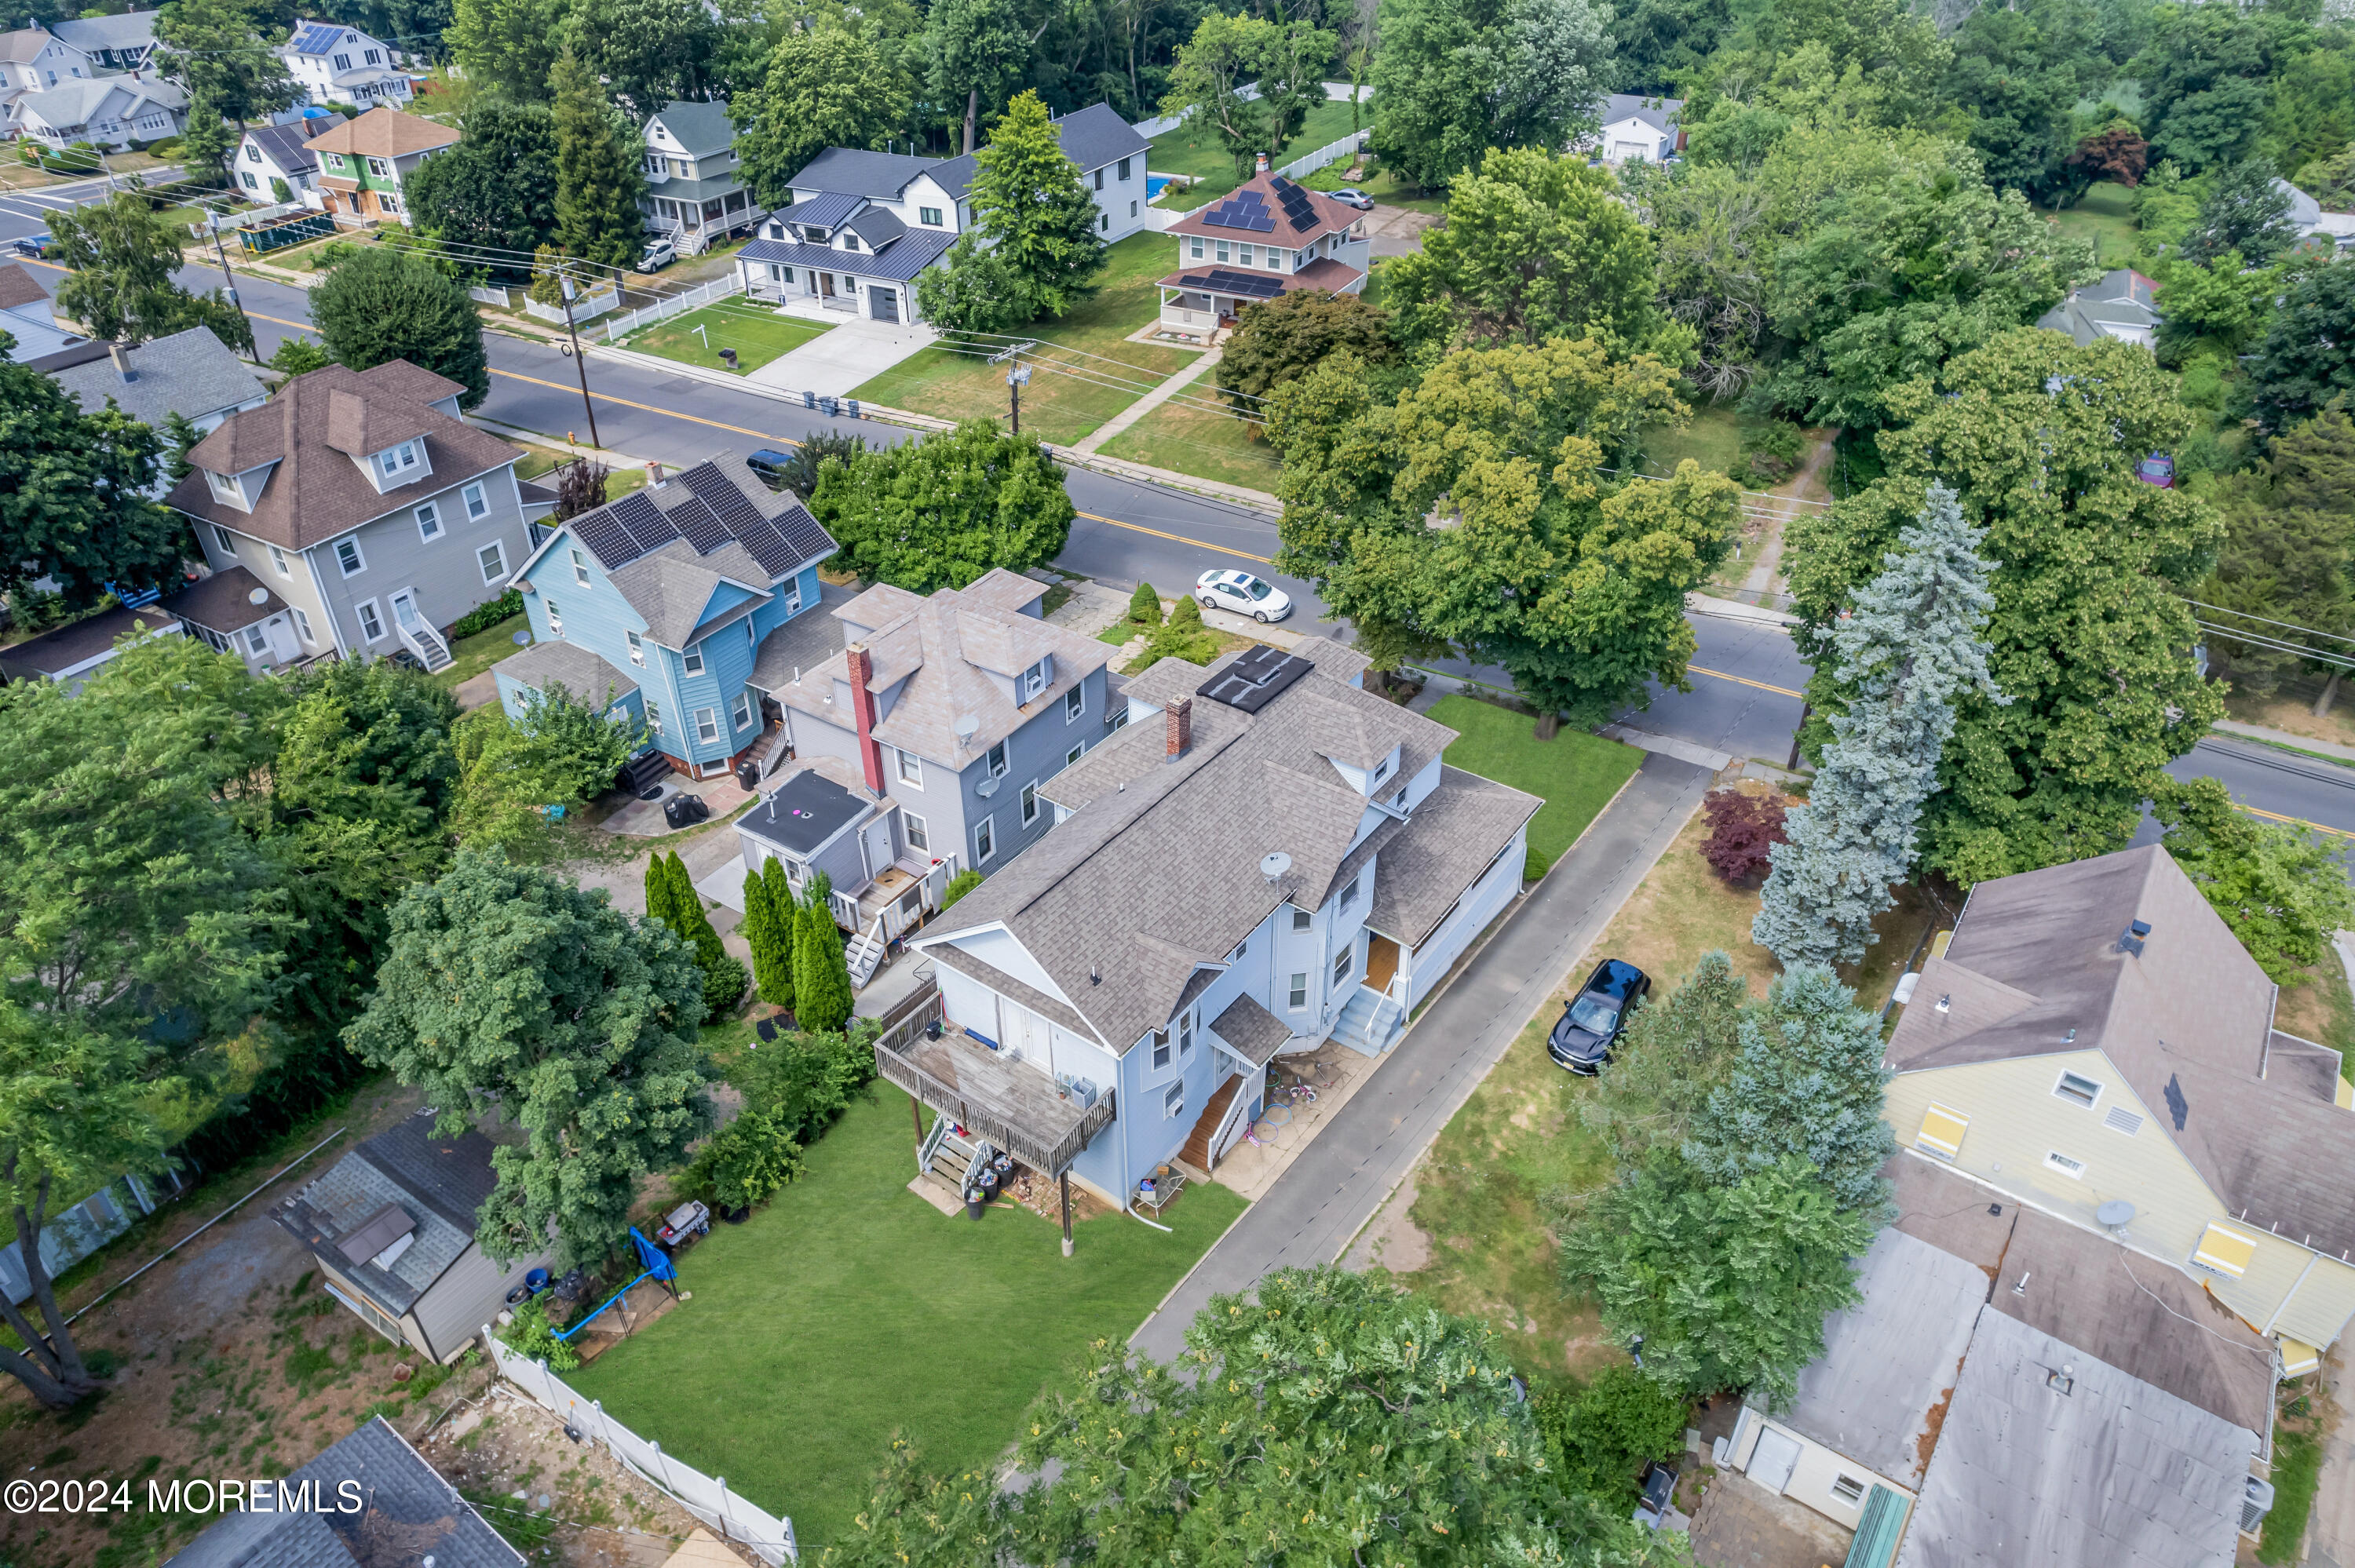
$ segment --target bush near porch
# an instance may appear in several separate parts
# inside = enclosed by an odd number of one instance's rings
[[[790,1516],[805,1554],[841,1536],[868,1496],[895,1432],[917,1444],[929,1471],[989,1465],[1014,1439],[1026,1407],[1094,1338],[1125,1339],[1242,1209],[1242,1199],[1218,1184],[1190,1186],[1166,1214],[1169,1235],[1115,1213],[1076,1224],[1074,1256],[1061,1257],[1058,1228],[1009,1202],[993,1203],[982,1224],[944,1216],[910,1191],[915,1136],[904,1094],[879,1084],[805,1152],[806,1174],[741,1226],[720,1225],[680,1259],[680,1283],[695,1298],[567,1380],[619,1421],[773,1511]]]

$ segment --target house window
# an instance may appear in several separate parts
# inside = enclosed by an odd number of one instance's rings
[[[501,543],[494,541],[478,550],[478,559],[485,585],[495,583],[506,576],[503,546]]]
[[[1377,765],[1373,777],[1375,782],[1379,783],[1388,775],[1391,763],[1391,759],[1386,757]]]
[[[858,238],[855,234],[847,232],[842,238],[842,245],[845,249],[850,251],[858,251],[860,248]]]
[[[898,778],[900,782],[920,790],[922,787],[922,766],[920,758],[911,753],[903,749],[896,751]]]
[[[1307,1005],[1308,974],[1305,971],[1295,971],[1290,976],[1287,995],[1287,1006],[1290,1011],[1305,1011]]]
[[[1172,1052],[1169,1033],[1166,1031],[1156,1031],[1152,1036],[1152,1066],[1156,1071],[1167,1067],[1171,1060]]]
[[[334,69],[339,73],[350,69],[350,57],[346,54],[336,54],[331,57]]]
[[[1844,1506],[1856,1507],[1860,1503],[1867,1489],[1866,1481],[1840,1473],[1832,1482],[1829,1489],[1831,1497]]]
[[[259,624],[246,628],[245,636],[249,650],[255,655],[266,655],[269,652],[268,639],[263,626]]]
[[[994,830],[994,818],[986,816],[977,824],[975,832],[975,857],[977,862],[986,863],[993,859],[995,853]]]
[[[209,487],[215,498],[233,505],[243,506],[242,494],[234,478],[208,471],[207,477]]]
[[[734,728],[740,730],[749,726],[751,722],[751,710],[749,696],[741,691],[734,699],[731,712],[734,723]]]
[[[393,169],[391,163],[386,159],[371,156],[367,159],[370,174],[381,178],[389,178],[392,176]]]
[[[1313,916],[1309,911],[1294,906],[1291,912],[1291,928],[1295,932],[1306,931],[1312,927]]]
[[[2101,1084],[2074,1073],[2065,1071],[2061,1074],[2052,1092],[2058,1097],[2090,1108],[2096,1104],[2103,1088]]]
[[[1232,249],[1229,241],[1220,240],[1214,245],[1215,260],[1220,263],[1227,263],[1232,260]]]
[[[1046,661],[1042,660],[1036,662],[1024,671],[1021,677],[1022,701],[1026,703],[1036,698],[1044,689],[1048,683]]]
[[[1165,1094],[1165,1116],[1172,1119],[1182,1116],[1185,1107],[1184,1083],[1182,1078],[1169,1086]]]
[[[645,718],[649,735],[653,736],[660,736],[663,733],[661,714],[657,703],[650,697],[645,701]]]
[[[797,579],[784,589],[784,614],[789,618],[799,613],[803,606],[799,581]]]
[[[910,847],[929,855],[929,837],[928,825],[923,818],[915,814],[902,812],[903,834]]]
[[[645,663],[645,654],[643,640],[638,632],[633,630],[625,632],[630,662],[634,666],[643,667]]]
[[[1085,692],[1083,683],[1076,685],[1067,694],[1064,704],[1067,723],[1073,722],[1083,716],[1085,710]]]
[[[1338,903],[1338,908],[1346,909],[1353,903],[1359,893],[1360,874],[1352,876],[1342,891]]]
[[[1194,1014],[1189,1011],[1178,1016],[1178,1049],[1181,1058],[1190,1053],[1193,1044]]]
[[[1099,224],[1100,231],[1108,232],[1109,227],[1109,213],[1104,213],[1100,217]]]
[[[942,209],[935,207],[919,207],[920,224],[934,227],[943,227]]]
[[[1188,241],[1190,257],[1194,260],[1202,260],[1205,256],[1205,240],[1199,237],[1191,237]]]
[[[378,461],[381,475],[388,477],[416,466],[418,461],[415,442],[406,442],[379,453]]]
[[[346,578],[365,570],[365,563],[356,538],[347,537],[338,541],[334,548],[341,575]]]
[[[240,171],[240,181],[247,189],[259,190],[259,182],[251,170]]]
[[[1020,791],[1020,809],[1022,824],[1027,827],[1036,821],[1039,813],[1039,808],[1036,785],[1033,781],[1025,785]]]
[[[1354,958],[1354,941],[1343,947],[1336,956],[1331,981],[1336,988],[1345,983],[1348,977]]]
[[[368,65],[377,65],[381,63],[379,53],[377,49],[370,48],[363,51],[363,58]]]
[[[987,756],[988,770],[992,777],[1003,777],[1007,770],[1007,742],[1001,741],[990,747]]]
[[[315,640],[310,621],[305,611],[298,607],[292,609],[298,633],[304,643],[314,643]]]
[[[569,553],[574,577],[577,584],[583,587],[590,587],[591,577],[583,551],[578,548],[571,548]]]
[[[375,599],[361,601],[356,608],[358,622],[366,640],[371,642],[381,641],[386,634]]]
[[[701,646],[698,644],[686,650],[684,653],[684,667],[686,674],[698,675],[705,673],[706,664]]]
[[[220,549],[234,559],[236,553],[236,548],[233,536],[225,529],[217,524],[211,530]]]
[[[1138,217],[1138,202],[1133,200],[1129,203],[1130,212],[1130,217],[1133,219]]]
[[[716,742],[719,736],[716,709],[705,707],[695,711],[695,718],[698,738],[704,742]]]
[[[1084,752],[1084,745],[1072,747],[1066,754],[1065,764],[1067,768],[1077,763],[1082,758]]]
[[[416,508],[415,515],[421,541],[430,542],[442,535],[443,527],[439,516],[437,505],[430,503]]]
[[[551,599],[544,600],[549,625],[551,633],[560,637],[564,633],[559,605]]]
[[[485,487],[478,482],[466,487],[462,493],[469,519],[479,519],[486,515],[488,509]]]
[[[291,579],[291,567],[283,550],[274,543],[266,546],[273,567],[278,575]]]
[[[261,155],[257,145],[248,143],[244,149],[246,157],[249,162],[257,163],[261,162]]]
[[[1119,160],[1117,166],[1117,178],[1124,183],[1131,178],[1132,157],[1124,157]]]
[[[2044,1163],[2047,1168],[2075,1180],[2082,1180],[2085,1168],[2084,1163],[2057,1151],[2050,1151],[2045,1158]]]

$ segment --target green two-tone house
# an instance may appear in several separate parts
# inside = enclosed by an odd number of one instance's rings
[[[327,210],[364,219],[389,219],[405,224],[409,219],[401,182],[428,158],[462,140],[460,131],[382,104],[312,139],[307,147],[319,160],[318,185]]]
[[[733,231],[756,226],[766,212],[744,183],[725,100],[707,102],[672,101],[648,120],[644,129],[644,168],[648,192],[639,199],[649,234],[669,236],[682,254],[695,254]]]

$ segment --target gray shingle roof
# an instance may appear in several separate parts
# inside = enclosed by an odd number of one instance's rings
[[[1608,125],[1633,118],[1664,133],[1674,132],[1677,127],[1685,101],[1654,95],[1612,94],[1600,108],[1599,116],[1602,124]]]
[[[691,154],[701,154],[725,151],[733,144],[735,133],[725,100],[709,102],[675,101],[666,104],[653,118],[659,121],[679,145]]]
[[[1400,832],[1380,846],[1378,874],[1367,925],[1411,948],[1420,947],[1453,908],[1457,898],[1482,874],[1543,803],[1537,797],[1455,768],[1443,768],[1440,784],[1415,809],[1412,832]]]
[[[917,176],[929,171],[934,161],[914,156],[829,146],[814,157],[786,182],[791,189],[847,194],[872,199],[893,199]]]
[[[49,677],[82,663],[106,651],[123,636],[177,630],[177,620],[159,605],[134,610],[118,606],[0,650],[0,672],[14,679]]]
[[[312,1511],[242,1511],[218,1521],[166,1562],[166,1568],[369,1568],[390,1560],[411,1564],[430,1557],[436,1568],[522,1568],[526,1561],[379,1415],[286,1477],[284,1484],[326,1499]],[[357,1481],[363,1506],[347,1514],[337,1508],[344,1483]]]
[[[226,637],[286,609],[286,603],[243,566],[215,572],[180,592],[162,599],[156,609]]]
[[[472,1128],[452,1139],[433,1135],[434,1114],[428,1110],[408,1117],[391,1129],[366,1140],[295,1195],[272,1209],[273,1218],[314,1251],[337,1260],[337,1269],[398,1319],[474,1243],[476,1212],[496,1185],[489,1140]],[[395,1204],[414,1222],[413,1241],[388,1267],[344,1262],[336,1244],[359,1228],[389,1204]]]
[[[902,282],[910,281],[954,244],[958,236],[936,230],[911,230],[882,252],[841,250],[824,246],[759,238],[746,244],[738,256],[743,262],[794,265]]]
[[[1982,1308],[1898,1559],[1897,1568],[1997,1563],[2049,1568],[2100,1563],[2147,1568],[2207,1568],[2233,1562],[2240,1509],[2254,1443],[2254,1434],[2137,1379],[1989,1306]],[[2051,1380],[2068,1368],[2066,1393]]]
[[[610,576],[613,586],[647,623],[649,638],[666,647],[683,648],[694,639],[705,608],[724,577],[751,590],[757,599],[770,599],[770,577],[741,545],[730,540],[709,555],[699,556],[687,541],[678,538],[623,566]]]
[[[639,690],[638,683],[631,675],[590,650],[561,640],[535,644],[495,664],[494,671],[543,694],[551,683],[560,684],[574,700],[602,709]]]
[[[109,357],[52,372],[55,379],[86,413],[98,411],[111,397],[122,409],[141,422],[160,429],[172,413],[197,421],[262,397],[265,390],[258,377],[208,327],[197,326],[140,344],[125,352],[134,378],[125,383]]]
[[[831,612],[850,602],[856,597],[849,586],[822,583],[820,599],[772,631],[759,645],[747,683],[767,694],[790,684],[800,673],[816,669],[830,657],[840,654],[846,646],[842,626]]]
[[[59,20],[51,29],[59,39],[87,53],[152,49],[156,43],[153,27],[159,12],[150,10]]]
[[[1247,994],[1239,996],[1209,1024],[1210,1031],[1228,1045],[1263,1067],[1291,1036],[1291,1029]]]
[[[106,75],[98,77],[59,81],[55,88],[22,94],[16,100],[11,112],[19,118],[32,115],[47,125],[62,128],[86,124],[119,90],[123,102],[112,111],[110,118],[133,119],[140,104],[149,101],[172,111],[185,111],[188,103],[186,92],[175,83],[162,79],[135,79],[128,75]]]
[[[2355,1187],[2355,1128],[2316,1075],[2282,1069],[2262,1078],[2275,991],[2205,898],[2161,847],[2151,845],[1978,884],[1945,954],[1924,964],[1921,991],[1951,998],[1948,1011],[1909,1007],[1890,1040],[1889,1061],[1900,1072],[2099,1048],[2148,1107],[2182,1107],[2154,1129],[2171,1138],[2229,1211],[2329,1254],[2355,1246],[2355,1213],[2344,1200]],[[2119,950],[2119,938],[2137,918],[2154,927],[2139,958]]]
[[[1151,143],[1107,103],[1097,103],[1062,117],[1055,122],[1062,152],[1083,172],[1114,163],[1123,156],[1141,156],[1149,151]],[[1132,171],[1141,176],[1142,169]]]

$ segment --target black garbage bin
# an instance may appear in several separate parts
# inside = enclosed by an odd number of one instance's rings
[[[984,1165],[974,1178],[974,1181],[985,1194],[985,1201],[996,1195],[1000,1185],[999,1173],[993,1168]]]
[[[681,829],[690,824],[694,819],[688,814],[695,797],[682,793],[672,797],[663,803],[663,814],[666,824],[673,830]]]
[[[735,775],[740,785],[748,791],[756,790],[761,776],[759,764],[754,758],[747,758],[736,766]]]
[[[968,1186],[964,1192],[966,1212],[969,1217],[977,1221],[983,1218],[988,1195],[980,1186]]]

